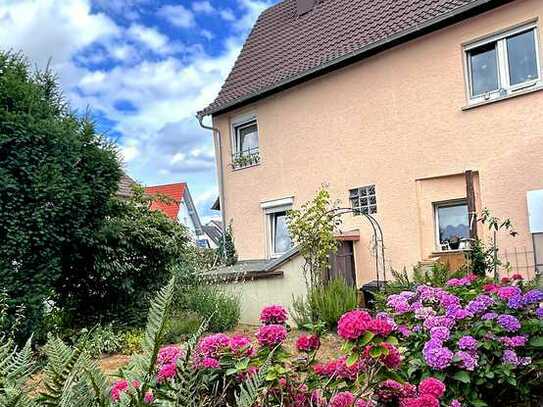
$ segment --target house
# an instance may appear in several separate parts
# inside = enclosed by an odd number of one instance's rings
[[[124,200],[128,200],[133,194],[133,189],[132,191],[133,186],[137,185],[136,181],[135,181],[123,171],[120,179],[118,189],[116,194],[118,198]]]
[[[511,219],[519,236],[499,235],[500,253],[511,261],[512,270],[533,276],[537,266],[543,272],[543,92],[541,35],[543,14],[543,0],[500,0],[284,0],[262,12],[216,99],[199,114],[199,119],[211,115],[220,184],[220,205],[224,221],[231,224],[240,261],[265,261],[259,272],[284,271],[277,284],[287,294],[268,294],[271,300],[285,301],[300,285],[299,280],[288,280],[289,264],[300,260],[277,261],[292,255],[284,211],[310,200],[321,184],[326,181],[333,198],[356,213],[343,216],[343,228],[349,232],[341,244],[342,269],[353,276],[358,287],[377,278],[377,272],[405,267],[463,255],[473,237],[490,238],[490,232],[474,219],[486,206],[497,216]],[[375,242],[384,249],[385,269],[375,263]],[[367,214],[382,228],[382,237],[376,240]]]
[[[205,232],[202,225],[196,208],[186,183],[173,183],[163,185],[149,186],[145,187],[145,193],[149,195],[157,195],[164,199],[157,199],[152,202],[150,209],[160,211],[173,220],[185,225],[191,233],[192,237],[197,245],[204,248],[210,248],[213,241]]]
[[[212,219],[206,224],[202,227],[203,231],[207,236],[209,241],[209,248],[215,249],[219,247],[221,243],[223,236],[223,227],[222,222],[218,220]]]

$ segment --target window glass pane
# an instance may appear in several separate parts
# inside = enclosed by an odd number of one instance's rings
[[[273,215],[274,229],[274,237],[273,248],[275,253],[283,253],[289,250],[292,246],[292,241],[289,234],[288,229],[286,212],[282,212]]]
[[[251,125],[238,128],[239,146],[240,152],[254,152],[254,149],[258,148],[258,134],[257,123]]]
[[[456,241],[463,238],[469,238],[469,232],[468,209],[467,204],[458,204],[460,205],[438,207],[439,235],[440,244],[444,244]]]
[[[532,80],[538,79],[537,62],[535,39],[535,32],[533,30],[527,32],[521,33],[511,37],[507,38],[507,45],[509,64],[510,81],[511,85],[515,85]]]
[[[482,95],[488,92],[497,90],[499,88],[498,81],[497,56],[496,43],[490,43],[469,51],[469,58],[471,78],[471,88],[472,96]]]
[[[536,265],[539,265],[541,269],[542,267],[543,269],[543,233],[536,233],[538,234],[533,234],[535,257]]]

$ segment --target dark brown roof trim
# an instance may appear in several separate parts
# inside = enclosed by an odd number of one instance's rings
[[[210,114],[217,115],[233,110],[304,82],[349,65],[404,43],[449,26],[511,2],[515,0],[479,0],[433,19],[426,23],[404,31],[368,45],[355,51],[297,75],[279,82],[271,87],[265,88],[250,95],[242,97],[233,102],[227,103],[222,106],[203,110],[196,115],[202,117]]]

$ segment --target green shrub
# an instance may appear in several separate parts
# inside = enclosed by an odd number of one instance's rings
[[[122,339],[121,350],[120,350],[123,354],[130,355],[142,352],[142,346],[144,338],[144,334],[143,330],[139,329],[133,329],[128,331],[123,334]]]
[[[238,297],[225,291],[219,287],[211,285],[203,285],[188,290],[184,295],[184,302],[183,306],[185,311],[192,311],[196,313],[201,317],[205,319],[209,319],[209,324],[208,329],[213,332],[217,332],[226,331],[234,328],[238,324],[240,316],[240,303]]]
[[[180,313],[176,313],[168,319],[166,326],[166,333],[163,342],[166,344],[175,343],[179,343],[196,333],[200,326],[202,325],[203,319],[198,313],[192,312],[182,312]]]
[[[324,322],[329,329],[333,329],[337,324],[338,319],[345,313],[353,309],[357,308],[358,304],[356,288],[348,285],[343,279],[339,278],[331,281],[324,287],[314,288],[311,292],[309,298],[309,305],[313,313],[319,321]]]
[[[313,319],[313,313],[311,308],[308,302],[304,296],[297,297],[293,295],[292,298],[292,307],[289,311],[292,318],[296,324],[298,329],[302,329],[306,326],[312,323]]]

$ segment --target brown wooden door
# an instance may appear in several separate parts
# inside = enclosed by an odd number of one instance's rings
[[[351,241],[340,241],[337,252],[330,255],[330,267],[327,278],[328,281],[339,277],[344,279],[348,285],[356,287],[356,277],[354,257],[353,242]]]

